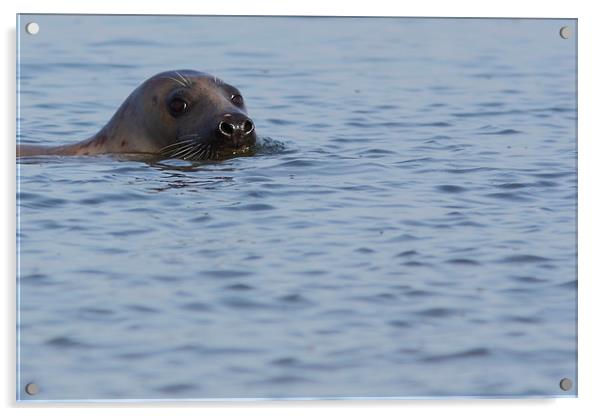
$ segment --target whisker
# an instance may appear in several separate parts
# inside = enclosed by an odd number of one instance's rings
[[[202,152],[205,147],[206,146],[201,145],[199,146],[198,146],[194,153],[192,153],[189,157],[190,160],[195,160],[194,157],[198,155],[201,151]]]
[[[206,160],[215,157],[217,149],[209,142],[205,141],[201,141],[201,136],[195,132],[191,134],[182,135],[175,138],[179,141],[168,145],[159,150],[159,154],[168,158],[187,160]]]
[[[191,81],[181,74],[180,72],[176,71],[175,72],[183,81],[187,86],[191,86],[192,85]]]
[[[211,150],[212,146],[210,145],[201,153],[202,160],[208,160],[209,158],[209,154]]]
[[[209,148],[207,148],[209,147],[205,148],[199,156],[200,158],[200,160],[205,160],[207,159],[207,155]]]
[[[167,151],[162,152],[161,154],[168,157],[172,157],[177,154],[188,149],[188,148],[193,145],[190,144],[190,145],[183,146],[172,149],[170,149]]]
[[[189,160],[191,155],[195,152],[197,151],[197,149],[202,145],[198,144],[194,146],[187,152],[183,155],[182,154],[181,159],[186,160],[188,159]]]
[[[182,149],[178,149],[178,151],[170,155],[170,157],[175,158],[177,158],[183,154],[186,154],[191,148],[195,146],[195,144],[189,144]]]
[[[167,77],[160,77],[164,79],[169,79],[175,82],[184,87],[188,87],[189,86],[180,80],[172,77],[169,77],[165,76]]]
[[[194,139],[190,139],[190,140],[179,141],[175,143],[170,144],[166,146],[159,150],[160,154],[161,153],[171,148],[178,146],[182,146],[191,142],[195,140]]]

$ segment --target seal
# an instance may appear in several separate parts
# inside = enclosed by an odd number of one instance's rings
[[[129,95],[106,125],[92,137],[77,143],[53,147],[49,146],[17,145],[17,156],[52,155],[144,154],[155,155],[161,158],[173,158],[197,161],[206,160],[222,160],[241,155],[252,155],[256,140],[255,125],[248,115],[243,97],[238,89],[209,74],[192,70],[176,70],[160,73],[146,80]]]

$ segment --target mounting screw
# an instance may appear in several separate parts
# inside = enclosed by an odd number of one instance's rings
[[[566,26],[562,26],[559,32],[561,38],[566,39],[570,38],[571,34],[570,27]]]
[[[26,32],[31,35],[35,35],[39,32],[40,28],[38,23],[34,22],[29,22],[31,23],[27,23],[25,27]]]
[[[28,395],[32,396],[37,394],[39,391],[37,384],[33,383],[27,383],[25,387],[25,391]]]
[[[567,378],[562,378],[564,379],[561,379],[559,384],[560,388],[564,391],[568,391],[572,389],[573,385],[573,383],[571,379]]]

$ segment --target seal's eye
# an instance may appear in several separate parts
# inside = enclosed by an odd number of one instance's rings
[[[172,99],[169,103],[169,107],[170,111],[173,116],[178,116],[184,113],[188,109],[188,105],[187,102],[180,98],[177,97]]]
[[[236,105],[241,105],[243,104],[243,100],[242,96],[238,94],[233,94],[235,95],[232,95],[230,99],[231,99],[232,103],[233,103]]]

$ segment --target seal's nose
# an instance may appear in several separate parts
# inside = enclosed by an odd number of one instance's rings
[[[251,134],[254,130],[255,126],[251,119],[243,115],[236,115],[226,114],[223,119],[218,125],[218,129],[221,134],[228,138],[232,139],[239,138],[243,138]]]

